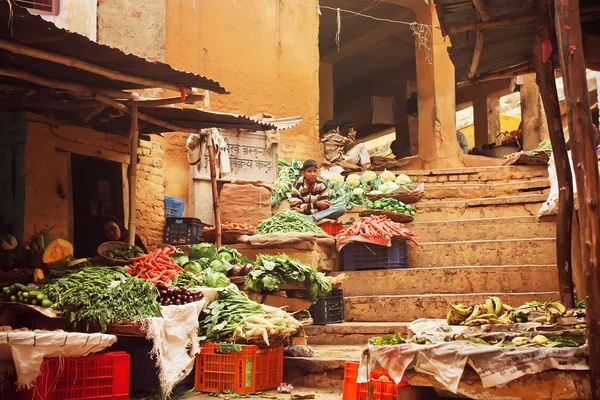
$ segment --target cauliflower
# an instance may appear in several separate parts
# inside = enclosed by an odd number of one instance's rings
[[[394,182],[392,181],[387,181],[378,187],[378,191],[382,192],[383,194],[387,194],[396,190],[400,188],[401,187]]]
[[[328,181],[332,183],[340,183],[344,182],[344,178],[341,174],[337,174],[339,175],[336,175],[329,177]]]
[[[396,177],[395,183],[399,185],[411,184],[412,182],[411,178],[405,174],[401,174]]]
[[[364,193],[364,189],[360,188],[357,188],[353,189],[353,194],[356,195],[363,195]]]
[[[354,186],[359,186],[361,182],[360,180],[360,176],[357,174],[351,174],[346,178],[346,182],[349,186],[356,187]]]
[[[380,195],[384,194],[383,192],[376,190],[374,190],[368,193],[371,195]]]
[[[392,172],[386,170],[380,174],[380,177],[383,182],[394,182],[396,178],[395,174]]]
[[[362,175],[362,179],[366,182],[368,183],[376,179],[377,178],[377,174],[375,172],[371,171],[365,171]]]

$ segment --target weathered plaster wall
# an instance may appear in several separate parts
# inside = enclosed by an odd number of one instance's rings
[[[24,169],[25,183],[25,198],[24,239],[30,238],[36,229],[40,231],[46,227],[53,227],[51,236],[67,238],[73,242],[73,225],[72,204],[71,157],[72,153],[98,157],[124,163],[129,159],[127,138],[114,135],[109,135],[88,129],[70,126],[52,127],[44,123],[29,121]],[[161,243],[164,217],[162,174],[162,149],[159,143],[141,141],[138,152],[137,189],[138,198],[137,207],[137,232],[148,246],[155,246]],[[63,189],[63,196],[59,195],[58,186]]]
[[[66,29],[83,35],[94,41],[97,39],[97,10],[98,0],[60,0],[60,6],[59,15],[55,16],[42,15],[42,18],[53,23],[60,28]]]
[[[300,125],[292,130],[281,132],[280,157],[288,159],[320,158],[322,149],[318,141],[319,109],[319,79],[318,28],[319,20],[316,9],[274,0],[255,2],[242,2],[234,0],[206,1],[187,1],[167,0],[166,51],[166,61],[174,67],[202,74],[218,81],[233,93],[229,95],[210,94],[211,111],[238,112],[250,115],[265,112],[281,117],[301,115],[305,118]],[[183,148],[185,138],[174,135],[162,141],[165,147],[167,172],[165,176],[166,194],[188,200],[190,176],[185,152]]]
[[[98,39],[100,43],[116,47],[126,52],[154,61],[165,61],[165,34],[166,0],[98,0]]]

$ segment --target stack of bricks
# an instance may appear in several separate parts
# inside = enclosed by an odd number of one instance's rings
[[[163,149],[160,143],[140,140],[138,150],[138,161],[136,195],[137,199],[136,210],[136,232],[142,239],[148,248],[153,248],[161,244],[162,240],[164,224],[164,199],[163,164]]]

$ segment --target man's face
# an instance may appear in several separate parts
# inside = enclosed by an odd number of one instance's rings
[[[316,182],[318,175],[318,169],[315,167],[309,167],[304,171],[303,175],[306,182],[310,184]]]

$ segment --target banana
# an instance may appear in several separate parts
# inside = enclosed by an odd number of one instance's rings
[[[469,317],[467,318],[465,322],[467,322],[480,316],[481,314],[481,308],[478,304],[473,307],[473,311]]]
[[[531,339],[531,342],[541,345],[542,345],[548,342],[549,340],[546,336],[542,335],[537,335]]]
[[[550,319],[546,316],[541,316],[536,318],[535,317],[534,322],[542,323],[550,321],[548,320]]]
[[[529,343],[530,339],[527,337],[516,337],[512,339],[511,343],[512,343],[518,346],[521,346]]]
[[[503,304],[500,298],[495,296],[494,295],[491,299],[495,306],[494,311],[497,316],[501,315],[503,308]]]
[[[469,307],[462,304],[456,305],[450,304],[451,309],[457,314],[461,316],[462,317],[468,317],[473,311],[473,307]]]
[[[508,311],[513,311],[514,309],[514,308],[508,305],[503,303],[502,306],[505,311],[510,312]]]
[[[466,323],[467,326],[474,326],[490,324],[488,319],[486,319],[476,318],[478,319],[474,319]]]
[[[449,310],[446,317],[446,321],[448,325],[453,325],[453,319],[454,315],[452,311],[453,310]]]
[[[489,318],[489,323],[492,324],[503,324],[503,322],[502,322],[497,318]]]
[[[495,309],[494,304],[491,298],[489,298],[485,300],[485,307],[486,309],[489,314],[494,314],[495,316]]]
[[[554,308],[560,312],[560,314],[565,314],[567,310],[566,307],[560,302],[557,301],[549,303],[550,306]]]
[[[569,317],[573,317],[574,313],[574,311],[573,310],[569,310],[563,315],[568,318]]]
[[[484,319],[497,318],[496,314],[492,313],[488,313],[484,314],[482,314],[477,318],[481,319]]]

